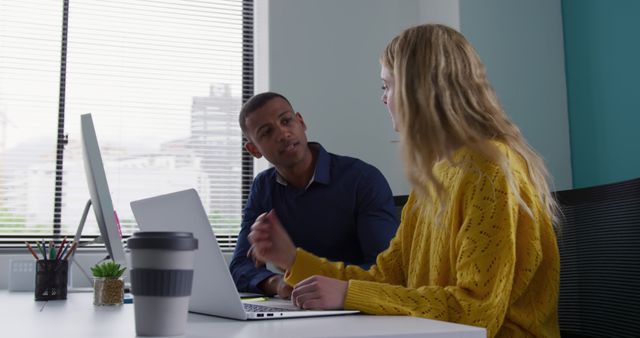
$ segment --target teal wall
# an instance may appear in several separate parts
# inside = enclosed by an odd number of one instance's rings
[[[601,0],[562,0],[562,9],[566,64],[566,72],[570,128],[570,136],[574,187],[583,187],[608,183],[640,177],[640,1],[632,0],[605,1]]]

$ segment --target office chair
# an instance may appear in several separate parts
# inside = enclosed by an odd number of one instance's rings
[[[640,178],[623,182],[586,188],[554,192],[563,212],[558,233],[558,241],[560,253],[560,291],[558,312],[562,338],[587,337],[640,337]]]
[[[402,210],[408,199],[408,195],[396,195],[398,196],[393,196],[396,209],[396,214],[399,221],[401,221],[401,218]]]

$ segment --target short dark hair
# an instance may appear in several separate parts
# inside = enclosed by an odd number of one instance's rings
[[[248,100],[242,107],[239,114],[239,124],[244,135],[248,140],[248,132],[246,124],[246,120],[249,114],[259,109],[274,98],[280,98],[286,101],[290,106],[291,104],[287,98],[280,94],[275,92],[266,92],[255,95]]]

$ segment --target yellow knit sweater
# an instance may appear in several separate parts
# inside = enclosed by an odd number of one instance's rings
[[[441,217],[443,225],[433,224],[436,217],[432,204],[420,200],[416,194],[411,194],[402,214],[402,222],[388,249],[377,257],[377,263],[368,270],[329,261],[298,249],[294,265],[286,274],[286,282],[292,285],[314,274],[350,281],[344,305],[345,309],[356,309],[369,314],[392,315],[408,315],[460,323],[487,328],[488,337],[559,337],[557,310],[559,279],[559,256],[554,232],[549,216],[543,210],[526,173],[526,165],[519,155],[500,144],[499,149],[507,156],[522,198],[534,215],[530,217],[519,204],[508,185],[504,173],[495,163],[467,149],[459,149],[451,162],[443,161],[436,166],[435,172],[445,188],[448,207]]]

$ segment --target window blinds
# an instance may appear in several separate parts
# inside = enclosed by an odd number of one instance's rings
[[[197,189],[223,249],[232,249],[239,229],[242,207],[253,175],[251,159],[242,153],[242,137],[236,117],[243,101],[252,95],[253,82],[252,1],[230,1],[117,0],[105,1],[73,0],[68,2],[68,25],[64,35],[62,2],[28,0],[19,2],[2,0],[2,30],[0,109],[0,232],[6,241],[25,235],[52,235],[55,228],[62,236],[74,234],[85,203],[89,197],[82,160],[79,123],[81,114],[92,113],[113,202],[125,236],[138,229],[128,203],[133,200],[190,188]],[[58,172],[61,176],[55,215],[56,134],[66,136],[63,156],[58,158]],[[82,235],[99,235],[95,219],[90,213]],[[59,102],[63,103],[63,130],[57,130]],[[60,49],[66,33],[66,63],[61,67]]]

